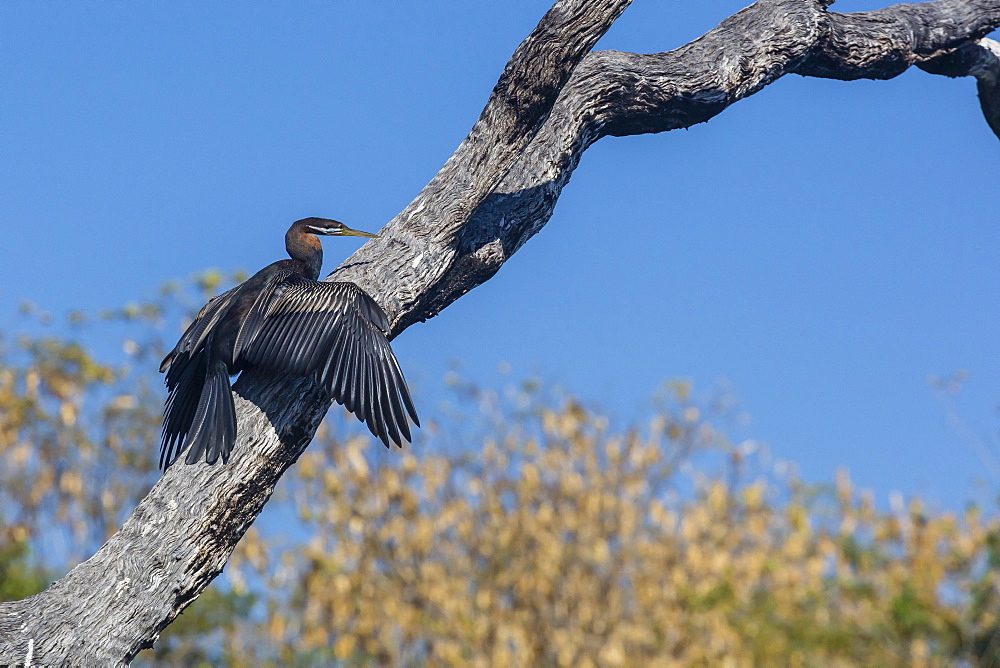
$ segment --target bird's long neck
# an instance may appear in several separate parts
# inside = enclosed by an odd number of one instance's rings
[[[312,234],[294,230],[290,230],[286,235],[286,250],[291,258],[304,264],[304,274],[313,280],[317,280],[322,266],[323,254],[322,246],[318,238]]]

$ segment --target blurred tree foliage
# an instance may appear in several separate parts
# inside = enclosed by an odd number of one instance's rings
[[[842,473],[830,486],[811,487],[767,471],[747,444],[728,443],[721,427],[732,414],[726,402],[695,401],[686,383],[673,384],[646,426],[616,429],[600,413],[530,382],[499,395],[455,382],[456,418],[447,426],[428,424],[416,445],[404,452],[384,451],[335,410],[232,559],[223,579],[185,612],[137,662],[165,665],[735,665],[1000,665],[1000,522],[994,513],[929,511],[916,499],[883,512]],[[73,313],[59,336],[31,319],[32,334],[0,339],[0,601],[31,595],[97,549],[156,480],[155,459],[162,395],[155,367],[162,350],[161,315],[195,307],[201,297],[171,285],[156,303],[103,314],[102,336],[115,329],[125,337],[121,363],[105,364],[83,344],[89,319]],[[200,292],[214,292],[223,277],[210,273],[199,281]]]

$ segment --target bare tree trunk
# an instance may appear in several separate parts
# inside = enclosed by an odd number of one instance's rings
[[[914,65],[934,74],[977,77],[981,104],[988,124],[1000,138],[1000,45],[984,36],[1000,24],[1000,0],[940,0],[853,14],[828,13],[829,0],[761,0],[684,47],[665,53],[589,52],[630,0],[559,0],[514,53],[470,134],[418,196],[373,239],[347,260],[329,278],[356,282],[383,306],[397,335],[411,324],[431,318],[463,294],[490,278],[519,247],[548,221],[560,193],[587,148],[601,137],[660,132],[703,122],[787,73],[841,79],[892,78]],[[124,664],[155,641],[159,634],[221,571],[233,549],[268,500],[279,478],[306,447],[331,403],[309,379],[280,377],[257,371],[245,373],[235,385],[239,430],[235,453],[227,466],[172,466],[113,537],[95,555],[40,594],[0,606],[0,664]]]

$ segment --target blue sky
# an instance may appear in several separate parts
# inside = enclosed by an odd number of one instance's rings
[[[423,393],[422,416],[435,419],[438,380],[455,358],[467,377],[498,384],[497,362],[509,361],[515,378],[537,373],[624,421],[647,414],[651,394],[668,378],[688,378],[704,391],[726,382],[752,419],[742,435],[766,443],[774,457],[795,461],[806,480],[828,480],[840,465],[882,502],[892,490],[920,494],[941,508],[991,498],[998,480],[964,434],[947,420],[951,409],[996,457],[1000,393],[1000,231],[996,199],[1000,144],[982,120],[972,79],[952,80],[913,71],[888,82],[843,82],[787,77],[707,123],[685,131],[601,141],[587,152],[548,225],[489,281],[425,324],[412,326],[393,345]],[[282,234],[291,220],[310,215],[329,216],[373,232],[405,206],[453,151],[473,123],[510,54],[546,10],[548,3],[393,2],[171,3],[107,1],[6,3],[0,18],[0,143],[0,325],[13,326],[17,302],[27,299],[52,312],[109,307],[153,297],[159,284],[211,267],[254,270],[284,256]],[[690,41],[742,6],[739,2],[671,3],[636,0],[597,47],[646,52],[665,51]],[[950,410],[940,402],[927,378],[968,371]],[[353,241],[328,240],[327,271],[358,246]],[[838,12],[877,8],[877,3],[837,2]]]

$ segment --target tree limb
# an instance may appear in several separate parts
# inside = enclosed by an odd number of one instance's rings
[[[41,593],[18,602],[0,604],[0,664],[117,665],[127,663],[165,628],[220,572],[238,542],[270,496],[280,476],[308,444],[331,402],[307,379],[270,378],[265,374],[254,374],[235,385],[239,424],[238,453],[227,466],[171,466],[121,528],[95,555]],[[386,233],[394,243],[417,247],[434,247],[461,225],[499,182],[544,121],[571,72],[631,0],[558,0],[514,53],[474,128],[452,157]],[[418,280],[399,272],[398,295],[418,294]],[[425,272],[435,266],[429,253],[425,265],[411,264]]]
[[[396,335],[415,322],[426,320],[493,274],[522,245],[548,221],[560,193],[587,148],[601,137],[660,132],[704,122],[787,73],[842,79],[889,78],[914,65],[936,74],[977,76],[984,114],[998,136],[1000,49],[984,36],[1000,23],[1000,0],[940,0],[856,14],[828,13],[826,0],[762,0],[729,18],[702,37],[670,53],[588,52],[627,5],[629,0],[559,0],[515,52],[471,133],[419,195],[383,229],[381,238],[369,242],[330,275],[332,280],[353,280],[384,306]],[[309,442],[331,403],[309,379],[279,377],[255,370],[244,374],[235,386],[239,431],[235,453],[227,466],[172,466],[113,537],[93,556],[38,596],[0,605],[0,664],[25,663],[28,656],[42,664],[124,664],[144,648],[219,574],[239,539],[257,516],[280,478]]]
[[[416,320],[432,317],[460,296],[493,276],[503,263],[549,220],[559,196],[587,147],[603,137],[662,132],[703,123],[787,73],[848,80],[863,78],[885,79],[902,73],[912,63],[932,73],[977,77],[983,111],[991,128],[1000,138],[1000,49],[983,35],[1000,24],[1000,2],[948,0],[892,7],[874,12],[839,14],[823,11],[830,3],[795,0],[765,0],[740,11],[700,38],[671,52],[642,54],[607,51],[591,53],[578,66],[543,127],[493,194],[479,208],[452,244],[461,249],[452,266],[423,296],[426,305],[398,315],[397,333]],[[365,276],[342,266],[331,276],[375,285],[386,278]],[[955,61],[949,71],[934,71],[950,60]],[[367,244],[351,260],[368,251]]]
[[[977,79],[978,94],[982,111],[992,131],[1000,138],[1000,43],[986,37],[975,42],[967,43],[952,52],[942,55],[918,66],[926,71],[951,77],[972,76]]]

